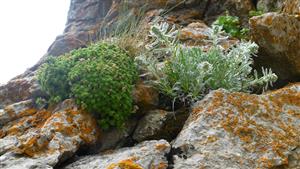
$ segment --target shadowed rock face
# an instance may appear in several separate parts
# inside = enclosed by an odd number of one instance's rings
[[[274,12],[281,11],[282,8],[284,4],[284,1],[282,0],[258,0],[257,4],[257,8],[258,10],[262,10],[264,12]]]
[[[279,77],[278,83],[282,85],[288,82],[296,82],[300,80],[300,49],[299,51],[300,43],[299,39],[300,37],[300,22],[298,14],[300,13],[300,2],[297,0],[290,0],[285,2],[283,12],[281,13],[267,13],[261,16],[251,18],[250,21],[251,34],[252,38],[260,47],[260,57],[255,58],[256,64],[260,67],[262,66],[267,67],[271,67],[274,71]]]
[[[178,169],[199,168],[204,167],[218,169],[224,168],[245,169],[261,168],[263,169],[279,167],[290,169],[295,169],[300,166],[300,158],[299,154],[300,142],[300,83],[279,90],[261,95],[253,95],[241,93],[230,93],[224,90],[218,90],[211,93],[195,105],[192,112],[183,129],[177,137],[172,145],[174,149],[180,149],[182,153],[174,155],[174,168]]]

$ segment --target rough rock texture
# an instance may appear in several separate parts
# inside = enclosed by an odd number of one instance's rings
[[[71,100],[67,100],[60,105],[53,111],[41,110],[40,111],[27,107],[28,102],[23,102],[16,105],[16,104],[4,109],[0,115],[0,119],[6,119],[7,114],[11,117],[10,121],[0,128],[0,168],[6,169],[7,168],[33,168],[37,166],[41,168],[49,168],[65,160],[73,155],[78,150],[81,145],[92,144],[96,142],[99,132],[97,129],[96,122],[90,114],[78,110]]]
[[[138,121],[136,118],[132,118],[125,122],[124,128],[120,129],[115,128],[105,131],[102,132],[98,142],[97,145],[98,148],[96,150],[97,153],[103,151],[107,150],[112,149],[120,148],[131,144],[132,143],[132,139],[131,137],[133,132],[137,125]]]
[[[57,37],[55,41],[48,50],[47,55],[59,56],[60,55],[69,52],[70,50],[85,46],[86,44],[95,40],[97,32],[100,28],[101,23],[109,10],[112,4],[112,0],[89,0],[85,1],[77,0],[71,0],[66,27],[63,35]]]
[[[285,0],[284,5],[283,12],[289,14],[296,15],[300,15],[300,0]]]
[[[170,112],[162,110],[154,110],[150,111],[141,119],[140,119],[137,127],[134,132],[133,137],[133,139],[139,142],[146,140],[159,139],[165,139],[169,141],[170,141],[175,138],[182,128],[189,114],[187,110],[183,109],[182,110],[178,110],[174,112]]]
[[[3,108],[8,105],[11,104],[22,101],[30,99],[34,96],[37,96],[40,92],[39,88],[33,76],[29,76],[22,78],[23,77],[18,78],[18,77],[13,79],[6,84],[1,86],[0,87],[0,109]]]
[[[141,81],[139,82],[138,82],[133,92],[133,97],[135,104],[137,104],[139,111],[144,111],[148,110],[153,109],[158,106],[159,100],[159,94],[157,90],[151,86],[146,84],[143,84],[145,83]]]
[[[261,16],[251,18],[250,23],[252,39],[260,46],[260,52],[259,57],[255,58],[255,61],[258,66],[271,67],[274,72],[279,76],[279,83],[284,83],[294,81],[300,81],[300,49],[299,51],[300,43],[300,21],[298,15],[291,15],[287,13],[268,13]],[[290,11],[286,7],[286,11]]]
[[[300,142],[300,84],[298,83],[279,90],[261,95],[253,95],[242,93],[230,93],[222,89],[212,92],[201,101],[196,104],[185,126],[172,145],[174,149],[182,153],[174,155],[174,169],[180,169],[208,168],[219,169],[227,168],[236,169],[251,169],[258,168],[262,169],[280,167],[278,168],[295,169],[300,168],[300,158],[299,154]]]
[[[281,11],[282,8],[284,4],[284,0],[258,0],[257,7],[258,10],[262,10],[264,12],[274,12]]]
[[[179,35],[179,39],[186,44],[190,46],[201,46],[204,50],[208,50],[212,45],[212,41],[208,41],[212,39],[211,35],[212,31],[212,29],[202,22],[195,22],[191,23],[182,29],[181,30]],[[221,37],[224,39],[219,43],[226,49],[227,49],[236,43],[238,40],[234,38],[229,38]]]
[[[167,159],[166,159],[165,155],[169,153],[170,149],[170,145],[167,141],[163,140],[157,141],[147,141],[130,148],[124,148],[114,151],[103,153],[98,155],[86,156],[81,158],[75,162],[63,168],[66,169],[91,169],[89,168],[98,169],[166,169],[168,165]]]

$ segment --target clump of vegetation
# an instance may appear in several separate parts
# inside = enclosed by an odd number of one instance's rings
[[[103,24],[99,31],[98,39],[112,43],[125,50],[132,56],[136,56],[140,54],[144,50],[144,46],[145,38],[147,37],[147,33],[146,24],[141,24],[142,21],[145,15],[146,4],[140,8],[130,8],[127,0],[120,2],[118,11],[118,15],[113,23],[109,24]]]
[[[243,28],[238,17],[236,16],[231,16],[227,14],[224,16],[219,16],[215,22],[212,24],[215,25],[222,27],[222,31],[223,30],[227,33],[233,37],[239,38],[240,39],[244,39],[248,37],[249,29],[245,28]]]
[[[67,54],[56,58],[52,58],[47,61],[40,70],[38,74],[38,80],[41,86],[42,90],[48,94],[52,103],[60,101],[67,98],[74,98],[78,104],[88,111],[93,113],[100,119],[99,122],[103,128],[107,128],[113,126],[121,127],[123,123],[131,113],[133,109],[133,105],[132,94],[133,86],[137,76],[137,70],[133,58],[128,55],[125,51],[114,45],[106,43],[97,43],[85,48],[74,50]]]
[[[224,49],[219,43],[220,40],[224,40],[224,36],[221,39],[222,27],[218,26],[214,26],[211,32],[212,42],[212,46],[206,53],[199,47],[188,47],[181,44],[176,40],[177,30],[170,28],[167,23],[153,25],[150,32],[150,36],[153,38],[153,42],[148,45],[148,49],[154,53],[157,51],[164,51],[167,56],[168,52],[170,56],[165,59],[164,62],[159,63],[155,56],[141,57],[141,61],[147,66],[147,70],[149,71],[153,78],[150,82],[156,86],[162,93],[175,99],[179,99],[183,101],[193,102],[202,98],[211,90],[222,88],[232,91],[237,91],[250,92],[252,87],[261,86],[268,87],[268,85],[277,80],[277,76],[272,71],[267,69],[263,69],[263,76],[259,78],[255,69],[252,75],[253,70],[252,67],[253,62],[252,57],[257,51],[258,47],[255,43],[242,41],[233,46],[228,50]]]
[[[251,19],[251,17],[263,15],[265,13],[261,10],[252,10],[249,12],[249,16]]]

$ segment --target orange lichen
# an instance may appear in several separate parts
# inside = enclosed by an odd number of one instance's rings
[[[226,94],[221,91],[215,92],[212,101],[204,105],[208,106],[204,109],[200,104],[199,108],[195,108],[192,114],[193,119],[198,118],[201,113],[205,113],[208,117],[217,114],[222,115],[221,125],[226,131],[239,138],[244,143],[243,147],[248,151],[255,153],[263,153],[267,151],[272,151],[274,155],[280,157],[284,162],[282,163],[286,165],[287,157],[284,153],[292,147],[296,147],[300,146],[300,138],[298,133],[300,132],[299,126],[297,126],[293,123],[293,119],[299,119],[300,99],[300,92],[297,92],[290,87],[288,87],[283,89],[263,95],[252,95],[241,93],[230,93]],[[257,163],[263,166],[271,166],[275,163],[270,159],[262,158],[257,160]],[[263,123],[258,123],[257,119],[269,123],[273,123],[274,128]],[[288,118],[282,118],[283,113],[289,114]],[[290,105],[294,108],[289,109],[286,105]],[[299,84],[295,84],[295,86],[299,86]]]
[[[15,118],[16,116],[16,114],[14,110],[10,108],[6,108],[5,111],[9,116],[11,118]]]
[[[157,144],[155,148],[157,149],[155,150],[163,151],[167,149],[169,147],[165,144]]]
[[[28,109],[19,113],[17,116],[20,117],[29,116],[34,114],[38,111],[37,110],[33,108],[29,108],[31,109]]]
[[[144,169],[139,165],[134,162],[134,161],[127,159],[129,160],[123,160],[121,161],[116,164],[115,163],[108,166],[107,169],[116,169],[116,167],[117,167],[121,169]]]
[[[169,164],[162,162],[157,166],[158,167],[154,169],[165,169],[169,166],[167,165]]]

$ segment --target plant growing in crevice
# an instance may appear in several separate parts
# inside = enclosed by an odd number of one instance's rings
[[[153,39],[153,43],[150,44],[150,51],[160,50],[162,48],[163,50],[171,53],[164,61],[159,63],[155,55],[144,56],[140,59],[152,76],[153,79],[149,81],[164,94],[169,96],[175,99],[179,99],[183,101],[193,102],[202,98],[211,90],[222,88],[232,91],[250,92],[253,87],[260,86],[267,88],[268,85],[277,80],[277,77],[271,70],[263,69],[264,73],[262,77],[258,77],[257,73],[252,74],[253,70],[252,67],[253,61],[252,56],[254,56],[258,49],[258,47],[255,43],[251,42],[242,41],[233,46],[228,51],[218,44],[227,37],[221,36],[223,27],[214,25],[211,31],[211,47],[206,53],[199,47],[189,47],[182,44],[177,41],[175,36],[177,32],[174,28],[170,28],[167,23],[163,23],[164,26],[158,25],[157,24],[152,26],[150,34]]]
[[[235,16],[230,16],[227,11],[226,15],[222,16],[219,16],[217,19],[213,24],[213,25],[222,27],[222,31],[223,30],[231,36],[234,37],[241,39],[243,39],[247,38],[249,33],[249,29],[247,28],[243,28],[240,22],[239,17]]]
[[[133,111],[133,106],[132,91],[137,75],[137,71],[132,57],[131,57],[123,50],[114,45],[105,43],[97,43],[85,48],[74,50],[67,54],[56,58],[52,58],[39,70],[38,77],[38,82],[40,83],[42,90],[48,94],[52,103],[61,101],[61,100],[69,98],[74,98],[77,104],[89,112],[93,113],[99,120],[101,127],[105,129],[114,126],[120,127]]]
[[[106,41],[107,42],[112,43],[127,51],[130,56],[136,56],[140,54],[143,50],[145,45],[144,46],[145,39],[147,35],[147,30],[143,24],[141,24],[145,15],[146,8],[147,4],[139,8],[130,8],[128,0],[125,0],[120,2],[118,6],[118,14],[112,23],[107,24],[107,23],[102,24],[98,32],[98,40]],[[110,17],[112,16],[107,16]]]
[[[263,15],[265,13],[261,10],[252,10],[249,12],[249,16],[251,19],[251,17]]]

